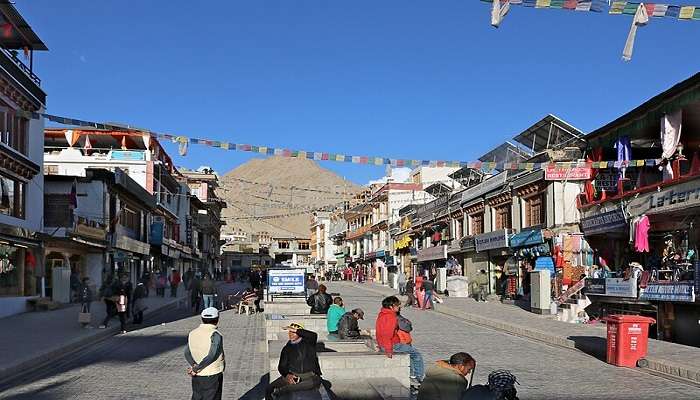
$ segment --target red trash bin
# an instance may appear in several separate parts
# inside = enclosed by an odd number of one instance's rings
[[[605,318],[607,325],[607,363],[617,366],[633,368],[638,365],[638,361],[646,356],[648,347],[648,337],[649,325],[654,324],[656,321],[652,318],[635,315],[614,315]]]

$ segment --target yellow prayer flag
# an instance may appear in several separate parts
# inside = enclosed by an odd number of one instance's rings
[[[267,147],[265,146],[259,146],[258,149],[258,153],[262,154],[266,154],[267,152]]]
[[[536,3],[536,8],[546,8],[550,7],[551,4],[551,0],[537,0]]]
[[[680,10],[679,19],[692,19],[695,11],[696,6],[682,6]]]

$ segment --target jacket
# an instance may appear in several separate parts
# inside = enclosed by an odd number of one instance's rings
[[[331,304],[333,303],[333,299],[331,295],[324,293],[317,292],[308,298],[307,303],[311,308],[311,314],[327,314]]]
[[[353,315],[352,312],[346,312],[342,317],[338,325],[338,334],[341,339],[356,338],[360,336],[358,321]]]
[[[317,355],[317,333],[302,329],[298,329],[297,334],[301,337],[301,341],[297,344],[288,341],[281,351],[278,370],[283,378],[290,373],[300,374],[305,373],[312,372],[319,376],[322,375]]]
[[[210,376],[218,374],[224,371],[225,367],[225,357],[223,347],[223,338],[214,325],[208,324],[200,324],[199,327],[190,332],[188,338],[188,344],[185,350],[185,357],[190,366],[197,365],[197,375],[202,376]]]
[[[392,309],[382,308],[380,311],[376,321],[376,340],[379,347],[388,354],[393,354],[393,345],[400,343],[400,340],[397,334],[398,324],[396,314]]]
[[[92,291],[89,286],[85,285],[81,285],[79,292],[79,298],[81,303],[89,303],[93,301],[93,295]]]
[[[464,395],[459,399],[463,400],[497,400],[496,394],[489,389],[488,385],[475,385],[465,391]]]
[[[341,319],[346,312],[344,308],[336,304],[332,304],[329,309],[327,315],[327,326],[328,332],[338,331],[339,327],[339,323]]]
[[[201,293],[204,295],[213,295],[217,293],[216,286],[214,281],[210,279],[205,280],[201,281]]]
[[[468,382],[463,376],[443,362],[434,365],[428,368],[426,375],[421,385],[418,393],[417,400],[446,400],[461,399],[464,393],[467,389]]]
[[[434,289],[434,283],[430,280],[425,280],[423,283],[423,289],[427,291],[433,291]]]
[[[483,274],[479,273],[476,278],[476,284],[479,286],[486,286],[489,284],[488,277],[486,274]]]

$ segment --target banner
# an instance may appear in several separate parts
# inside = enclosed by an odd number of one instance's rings
[[[305,269],[268,269],[268,293],[305,293]]]

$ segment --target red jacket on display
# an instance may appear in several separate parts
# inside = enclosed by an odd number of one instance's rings
[[[397,334],[398,326],[398,322],[396,312],[390,309],[382,308],[380,311],[376,321],[376,338],[378,346],[385,352],[388,354],[393,354],[393,345],[401,342]]]

